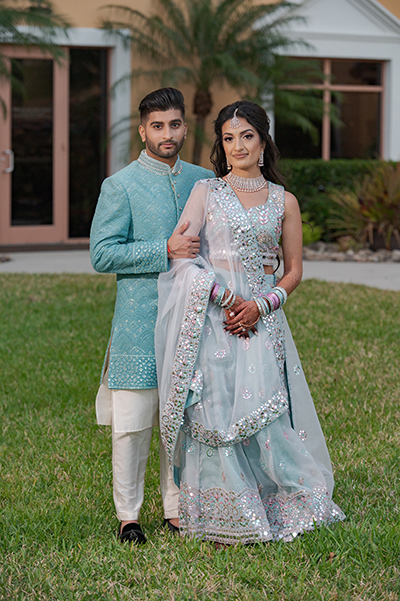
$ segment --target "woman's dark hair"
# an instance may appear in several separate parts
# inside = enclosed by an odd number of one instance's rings
[[[215,134],[216,136],[211,152],[210,159],[215,168],[216,177],[222,177],[228,174],[227,162],[222,139],[222,126],[229,120],[233,118],[236,109],[238,109],[236,114],[239,119],[241,117],[247,120],[249,124],[255,128],[259,135],[262,141],[266,143],[264,154],[264,165],[260,167],[261,172],[265,179],[274,183],[284,185],[284,179],[280,173],[276,165],[279,157],[279,152],[269,133],[270,123],[269,119],[264,109],[258,105],[250,101],[242,100],[229,105],[222,109],[214,123]]]
[[[145,96],[140,103],[139,108],[140,118],[142,122],[151,112],[158,111],[166,111],[172,109],[180,110],[183,120],[185,117],[185,107],[183,94],[177,88],[166,87],[154,91]]]

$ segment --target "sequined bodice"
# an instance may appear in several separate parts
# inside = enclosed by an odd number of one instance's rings
[[[269,192],[267,201],[262,205],[255,206],[247,210],[242,206],[235,194],[236,201],[235,208],[239,213],[245,211],[253,228],[259,251],[262,258],[263,265],[273,265],[279,250],[279,242],[282,231],[282,223],[284,216],[284,187],[268,182]],[[217,202],[211,209],[206,218],[209,226],[213,230],[213,234],[208,239],[210,250],[210,260],[217,260],[226,259],[225,252],[222,247],[222,239],[219,243],[219,237],[216,230],[218,230],[218,224],[226,223],[226,217]],[[224,189],[226,185],[224,181],[224,185],[221,189],[221,193],[224,194]],[[230,186],[228,191],[232,192]]]
[[[263,265],[273,265],[275,259],[279,251],[279,242],[282,231],[282,223],[284,215],[284,189],[280,186],[269,183],[269,195],[267,201],[262,205],[253,207],[248,210],[249,218],[253,226],[258,245],[262,259]]]

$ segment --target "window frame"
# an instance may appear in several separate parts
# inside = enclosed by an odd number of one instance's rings
[[[379,157],[382,158],[384,153],[384,135],[385,129],[384,125],[385,107],[385,90],[387,61],[381,60],[354,58],[338,58],[317,58],[322,62],[323,66],[324,82],[321,84],[291,84],[279,86],[283,89],[294,90],[305,90],[310,88],[322,91],[324,108],[321,131],[321,154],[323,160],[328,161],[331,159],[331,127],[330,108],[332,101],[332,92],[372,92],[380,94],[380,118],[379,129],[380,133],[379,146]],[[332,76],[332,61],[352,62],[379,63],[381,66],[381,83],[376,85],[356,84],[336,84],[331,82]],[[308,57],[312,60],[316,57]]]

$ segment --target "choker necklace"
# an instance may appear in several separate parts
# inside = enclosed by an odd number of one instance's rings
[[[267,186],[267,182],[262,174],[261,176],[254,178],[246,178],[235,175],[230,171],[225,177],[226,181],[229,183],[231,187],[238,191],[243,192],[256,192]]]

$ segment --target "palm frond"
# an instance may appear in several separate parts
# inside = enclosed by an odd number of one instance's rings
[[[28,46],[36,46],[44,53],[48,53],[59,63],[64,54],[58,43],[60,32],[68,38],[69,23],[62,15],[54,11],[50,2],[43,0],[31,0],[28,4],[19,0],[0,0],[0,42],[13,45]],[[9,68],[9,61],[2,55],[0,45],[0,76],[9,80],[14,89],[21,88],[21,84],[13,75],[13,70]],[[3,114],[5,116],[5,102],[0,97],[0,103]]]
[[[133,44],[136,48],[140,49],[141,54],[153,60],[166,62],[167,61],[178,60],[180,56],[186,56],[188,52],[188,40],[181,32],[176,30],[173,26],[169,26],[159,15],[155,16],[146,16],[139,11],[122,6],[112,6],[111,18],[113,13],[121,18],[117,20],[110,18],[102,19],[101,24],[102,28],[112,35],[117,35],[123,39],[126,44]]]
[[[237,89],[240,94],[261,98],[274,90],[276,84],[281,82],[279,70],[283,63],[278,56],[301,44],[306,47],[306,42],[285,36],[285,29],[302,20],[297,11],[299,4],[285,0],[275,3],[255,4],[253,0],[157,0],[157,12],[148,16],[126,6],[108,6],[108,19],[103,21],[103,27],[114,35],[118,35],[154,64],[151,74],[158,73],[161,84],[175,85],[181,82],[189,82],[199,94],[195,107],[195,114],[203,122],[212,105],[210,101],[212,85],[216,82],[225,82]],[[301,108],[301,103],[287,102],[286,117],[299,125],[315,139],[317,130],[309,113],[297,115]]]

